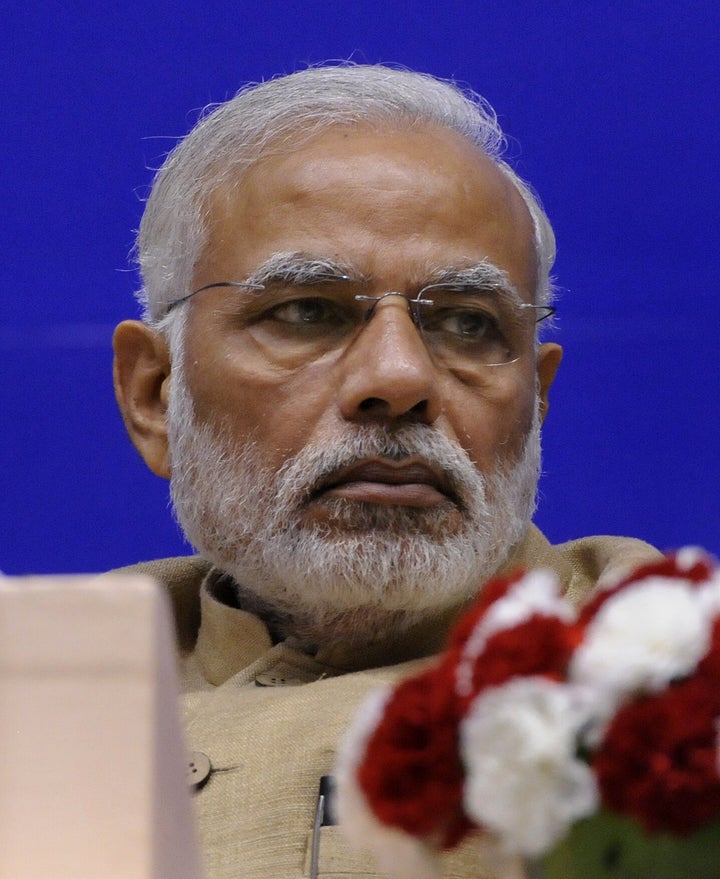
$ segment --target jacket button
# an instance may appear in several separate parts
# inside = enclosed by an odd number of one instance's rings
[[[295,686],[300,685],[305,682],[297,678],[271,672],[260,673],[255,679],[255,685],[262,687],[272,687]]]
[[[198,790],[202,788],[210,776],[212,769],[211,763],[208,757],[202,752],[192,752],[189,756],[187,768],[187,782],[191,790]]]
[[[262,687],[281,687],[298,686],[316,681],[323,676],[316,671],[297,667],[285,661],[281,661],[262,673],[258,674],[255,680],[255,685]]]

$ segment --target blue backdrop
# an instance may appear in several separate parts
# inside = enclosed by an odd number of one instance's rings
[[[3,13],[3,188],[0,337],[3,486],[0,495],[0,566],[6,573],[90,571],[187,550],[168,511],[167,485],[147,472],[126,438],[112,396],[110,335],[115,322],[137,314],[128,257],[153,168],[206,104],[229,97],[243,83],[332,58],[393,62],[468,82],[493,102],[510,137],[511,162],[538,190],[558,233],[559,251],[556,275],[562,291],[558,337],[567,349],[545,430],[545,469],[538,522],[554,541],[590,533],[632,533],[665,548],[696,542],[720,553],[718,290],[720,3],[708,2],[484,2],[389,0],[306,0],[64,3],[42,0],[6,7]]]

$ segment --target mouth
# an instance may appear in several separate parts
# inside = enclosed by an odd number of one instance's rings
[[[356,462],[331,474],[311,495],[311,501],[327,498],[339,498],[358,502],[426,508],[449,503],[460,506],[459,500],[446,474],[421,459],[410,458],[400,461],[392,461],[385,458],[371,458]]]

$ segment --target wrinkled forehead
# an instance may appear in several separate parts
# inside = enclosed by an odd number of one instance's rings
[[[458,254],[460,263],[473,264],[481,257],[498,255],[500,267],[509,272],[517,286],[533,294],[537,280],[537,255],[533,221],[525,201],[508,175],[473,143],[456,132],[437,126],[382,128],[339,126],[265,147],[252,165],[226,173],[206,204],[207,240],[197,267],[196,282],[215,280],[206,274],[229,269],[228,255],[238,257],[237,271],[253,271],[257,266],[242,261],[244,251],[265,259],[278,249],[272,242],[280,236],[283,250],[302,251],[352,260],[366,238],[391,242],[398,247],[397,255],[438,242],[439,246]],[[333,252],[321,253],[323,231]],[[451,265],[454,261],[450,251],[441,265]],[[359,266],[372,273],[372,265]],[[483,247],[496,253],[481,253]]]

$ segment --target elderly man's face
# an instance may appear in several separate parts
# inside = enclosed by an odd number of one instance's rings
[[[531,219],[519,195],[493,164],[464,139],[446,130],[378,131],[339,129],[323,133],[296,150],[263,159],[244,175],[239,186],[215,197],[210,242],[196,270],[195,288],[218,281],[243,280],[279,252],[331,259],[354,268],[370,280],[365,293],[377,295],[387,291],[416,292],[439,269],[473,266],[486,259],[504,271],[524,300],[531,303],[536,279]],[[347,424],[379,422],[391,425],[418,419],[433,425],[466,450],[480,471],[490,470],[498,458],[516,455],[530,426],[535,399],[536,361],[530,345],[518,361],[473,375],[435,365],[399,298],[387,299],[351,346],[338,355],[282,366],[265,357],[255,336],[241,331],[233,303],[249,294],[215,287],[194,298],[187,331],[186,374],[198,421],[223,426],[240,443],[252,436],[268,465],[278,468],[307,444],[335,435]],[[406,487],[393,487],[368,480],[335,487],[334,494],[386,503],[434,503],[438,493],[418,491],[415,501]],[[322,495],[311,513],[323,517]]]
[[[522,199],[492,163],[464,139],[440,128],[406,131],[337,128],[318,135],[296,149],[266,156],[212,201],[210,238],[193,280],[195,289],[225,281],[263,280],[264,290],[212,286],[190,300],[184,363],[172,365],[170,462],[175,502],[184,527],[198,547],[272,605],[292,614],[302,605],[326,614],[367,605],[418,610],[465,600],[496,567],[527,524],[536,480],[538,416],[559,359],[557,345],[534,350],[532,313],[518,309],[510,323],[522,324],[511,361],[498,365],[475,364],[466,338],[477,330],[453,311],[441,321],[440,354],[421,337],[402,296],[388,296],[376,304],[370,320],[352,325],[334,310],[338,300],[357,310],[355,295],[379,297],[390,291],[415,296],[429,283],[479,269],[501,279],[505,295],[530,304],[536,281],[532,223]]]

